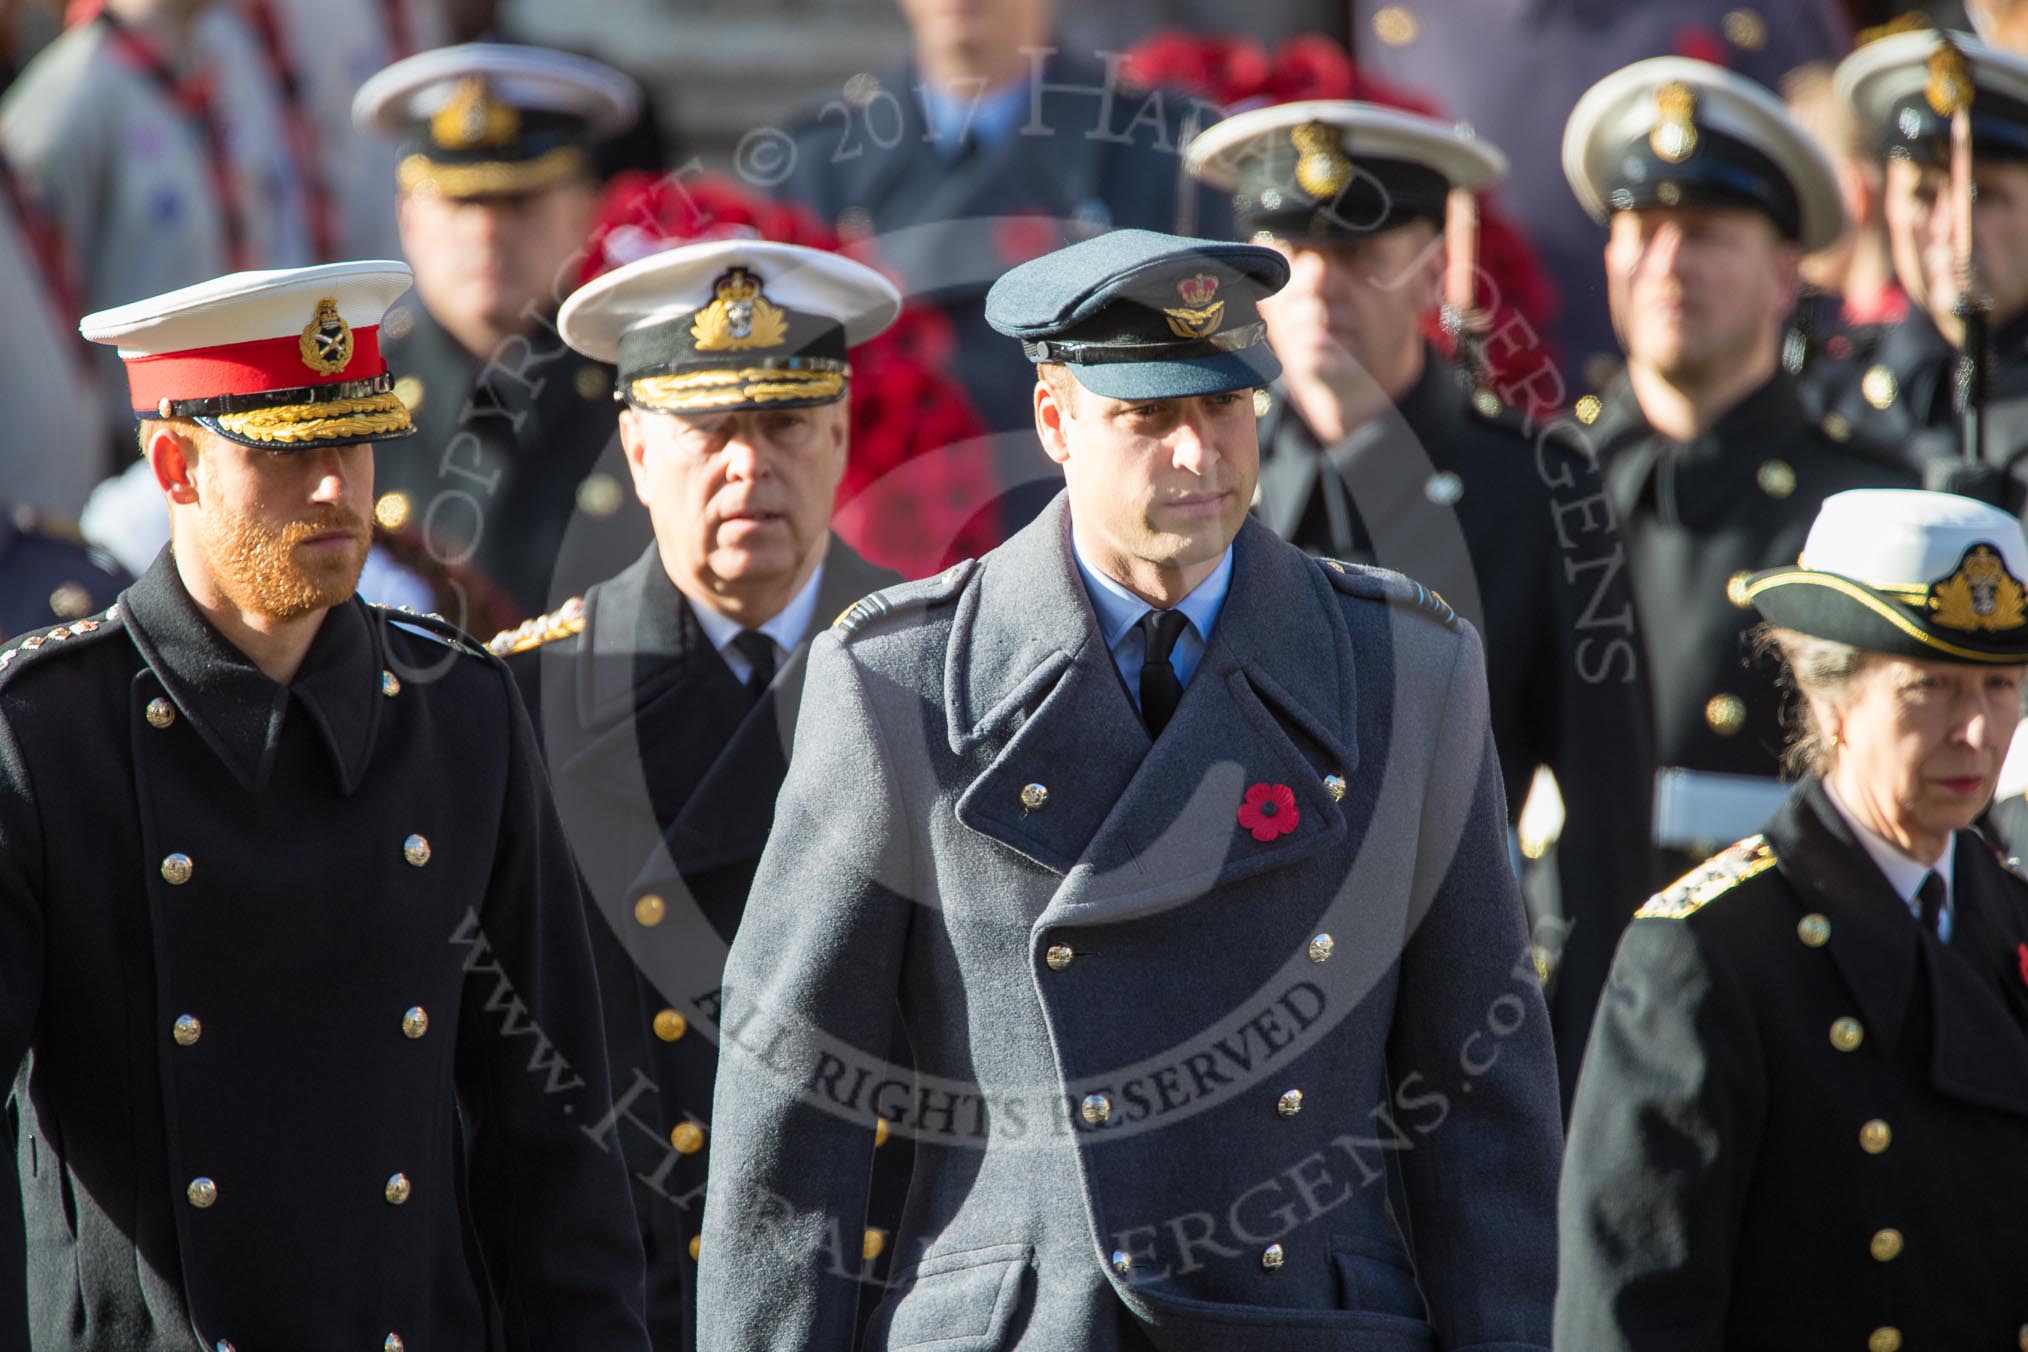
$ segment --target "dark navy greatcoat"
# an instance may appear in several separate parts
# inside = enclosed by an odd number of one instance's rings
[[[695,1254],[709,1161],[712,1088],[717,1067],[720,966],[736,931],[773,818],[804,675],[807,645],[799,645],[757,704],[720,656],[653,548],[554,619],[537,620],[506,660],[535,715],[562,819],[585,880],[616,1098],[592,1127],[627,1158],[646,1256],[649,1321],[657,1352],[688,1352],[695,1344]],[[819,584],[815,623],[821,627],[854,601],[900,578],[868,563],[833,537]],[[872,1220],[890,1230],[899,1211],[902,1169]],[[897,1141],[877,1161],[906,1151]]]

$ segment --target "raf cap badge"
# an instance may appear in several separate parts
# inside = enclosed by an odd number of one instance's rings
[[[1217,278],[1204,273],[1197,273],[1177,283],[1177,293],[1186,305],[1181,308],[1164,308],[1170,330],[1178,337],[1188,339],[1204,339],[1219,330],[1224,314],[1224,301],[1214,299],[1219,286]]]

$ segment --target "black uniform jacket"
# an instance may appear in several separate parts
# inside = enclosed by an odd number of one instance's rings
[[[1535,436],[1515,411],[1469,403],[1451,367],[1431,351],[1422,376],[1395,408],[1365,424],[1326,455],[1294,406],[1280,397],[1262,428],[1261,516],[1276,532],[1309,552],[1391,567],[1438,591],[1484,637],[1492,724],[1510,811],[1519,813],[1537,765],[1551,767],[1568,813],[1557,857],[1566,933],[1551,1003],[1565,1083],[1575,1077],[1594,1003],[1622,926],[1660,880],[1649,841],[1650,795],[1655,764],[1648,689],[1625,553],[1596,469],[1560,436]]]
[[[556,797],[586,882],[616,1098],[595,1128],[629,1163],[648,1265],[650,1324],[658,1350],[694,1347],[694,1252],[703,1206],[717,1041],[720,972],[771,826],[802,686],[806,645],[800,645],[757,705],[718,654],[652,546],[632,566],[591,588],[581,604],[529,625],[526,646],[506,659],[539,723]],[[853,601],[901,579],[870,564],[833,537],[826,559],[813,625],[820,629]],[[907,1163],[902,1158],[880,1173],[892,1186],[871,1207],[885,1234],[898,1216]],[[906,1142],[896,1139],[876,1159],[906,1155]]]
[[[2018,1346],[2028,1302],[2028,884],[2005,869],[1975,833],[1956,836],[1950,942],[1923,931],[1813,778],[1799,786],[1766,828],[1642,910],[1618,951],[1578,1089],[1562,1184],[1557,1346],[1596,1352],[1630,1349],[2000,1349]]]
[[[644,1349],[640,1265],[619,1158],[582,1131],[610,1099],[583,907],[527,721],[504,667],[448,626],[348,602],[328,612],[290,686],[271,682],[195,609],[167,552],[110,609],[0,649],[0,1066],[16,1070],[17,1164],[0,1185],[0,1345],[54,1352],[485,1348]],[[13,1193],[18,1182],[27,1242],[26,1288]],[[501,1204],[481,1214],[465,1202],[481,1186]]]
[[[510,594],[522,615],[534,615],[624,566],[651,535],[646,513],[634,496],[617,437],[613,368],[578,356],[544,323],[482,362],[466,351],[411,294],[395,306],[382,328],[383,348],[398,391],[411,406],[417,434],[375,447],[375,491],[382,525],[415,529],[438,561],[473,566]]]
[[[85,617],[106,607],[130,579],[124,569],[103,550],[49,529],[35,510],[23,504],[0,505],[0,642],[33,629]]]
[[[1590,429],[1627,550],[1656,703],[1658,763],[1710,772],[1773,777],[1784,741],[1778,694],[1768,671],[1751,662],[1743,639],[1759,617],[1732,599],[1731,580],[1758,569],[1794,563],[1824,497],[1850,488],[1919,487],[1914,473],[1862,440],[1836,441],[1807,417],[1790,377],[1779,373],[1720,417],[1702,437],[1684,445],[1649,427],[1623,377],[1607,390],[1600,416]]]

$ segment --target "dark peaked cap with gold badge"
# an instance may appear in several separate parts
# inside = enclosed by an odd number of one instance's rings
[[[1939,492],[1866,488],[1834,494],[1823,501],[1796,566],[1762,571],[1745,580],[1740,594],[1773,625],[1869,651],[1916,659],[1978,664],[2028,664],[2028,548],[2019,523],[2010,513],[1976,500]]]
[[[410,288],[413,274],[405,263],[384,260],[336,263],[296,269],[236,273],[83,317],[79,330],[89,341],[116,346],[123,361],[137,418],[186,418],[231,441],[265,450],[302,451],[399,439],[414,431],[406,406],[392,392],[393,382],[379,348],[378,329],[390,304]]]
[[[1702,60],[1669,56],[1636,62],[1605,77],[1580,97],[1567,122],[1561,151],[1565,175],[1581,205],[1601,224],[1615,211],[1661,206],[1740,208],[1758,211],[1772,221],[1783,236],[1811,252],[1835,243],[1847,226],[1833,167],[1808,134],[1791,119],[1778,99],[1754,81]]]
[[[588,174],[592,144],[626,127],[639,112],[641,94],[627,75],[584,57],[539,48],[483,42],[429,50],[383,68],[360,86],[353,100],[353,120],[358,127],[402,138],[405,148],[396,173],[402,191],[425,190],[456,198],[533,193]]]
[[[1926,27],[1869,41],[1841,63],[1835,75],[1835,90],[1850,104],[1861,125],[1875,133],[1882,156],[1910,158],[1926,164],[1949,166],[1951,113],[1968,96],[1973,153],[1976,160],[2028,160],[2028,59],[1993,48],[1969,34]]]
[[[1361,238],[1420,219],[1443,226],[1451,189],[1484,190],[1506,177],[1505,154],[1458,124],[1371,103],[1343,100],[1309,100],[1253,109],[1218,122],[1195,137],[1185,151],[1185,167],[1194,178],[1234,194],[1235,218],[1242,234],[1296,238]]]
[[[988,291],[984,316],[995,330],[1021,340],[1031,362],[1067,364],[1081,386],[1102,397],[1132,400],[1208,395],[1264,386],[1280,375],[1280,364],[1266,344],[1257,302],[1281,289],[1290,277],[1287,261],[1271,248],[1125,229],[1096,236],[1031,260],[1005,273]]]
[[[849,376],[848,349],[889,328],[901,310],[901,293],[880,273],[841,255],[797,245],[761,240],[713,240],[659,252],[600,276],[573,293],[558,312],[558,331],[574,351],[618,367],[617,397],[634,409],[677,414],[706,414],[752,408],[784,409],[832,403],[844,397]]]

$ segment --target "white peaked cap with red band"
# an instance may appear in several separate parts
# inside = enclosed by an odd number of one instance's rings
[[[132,406],[139,418],[187,418],[235,442],[268,450],[306,450],[394,439],[414,431],[379,349],[378,330],[387,308],[412,286],[412,270],[399,261],[373,260],[292,269],[236,273],[86,316],[78,327],[87,340],[116,346],[127,370]]]

